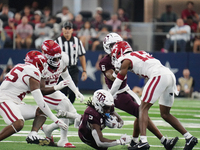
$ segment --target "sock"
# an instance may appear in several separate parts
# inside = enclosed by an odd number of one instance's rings
[[[35,131],[31,131],[28,136],[34,136],[38,134],[39,133]]]
[[[61,136],[60,141],[65,141],[65,143],[68,143],[67,132],[68,134],[68,129],[66,130],[60,129]],[[65,122],[63,123],[67,123],[65,124],[69,125],[69,119],[64,118],[60,119]]]
[[[138,143],[139,142],[138,137],[132,137],[132,140],[136,143]]]
[[[183,136],[186,138],[184,139],[188,139],[192,137],[192,135],[188,132],[186,132]]]
[[[162,136],[162,137],[160,140],[162,144],[165,140],[167,138],[164,136]]]
[[[147,136],[140,136],[140,139],[142,143],[146,143],[147,141]]]
[[[56,123],[52,123],[52,124],[46,126],[46,127],[48,131],[48,135],[45,135],[49,138],[51,138],[51,134],[54,130],[59,128],[57,124]]]

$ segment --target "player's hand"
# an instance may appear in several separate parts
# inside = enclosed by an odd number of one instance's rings
[[[68,128],[68,127],[62,120],[58,119],[55,123],[61,128],[64,130],[67,130]]]
[[[119,140],[121,144],[122,145],[123,145],[127,144],[131,142],[131,137],[126,134],[124,134],[124,136],[123,134]]]
[[[58,84],[54,86],[54,90],[57,90],[55,91],[60,90],[69,85],[70,81],[68,80],[64,80],[58,83]]]
[[[84,96],[78,91],[76,91],[75,94],[77,99],[80,99],[81,104],[84,100]]]

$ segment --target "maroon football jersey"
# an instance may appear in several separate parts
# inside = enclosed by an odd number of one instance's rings
[[[102,58],[99,64],[99,66],[101,70],[104,74],[104,76],[106,71],[111,69],[115,70],[115,69],[111,62],[111,58],[110,55],[107,55],[103,58]],[[113,82],[114,81],[112,81],[105,76],[105,81],[109,89],[111,89]],[[121,89],[125,87],[127,83],[127,79],[125,79],[120,87],[120,89]]]
[[[95,110],[95,108],[88,106],[88,107],[85,111],[83,116],[82,119],[81,125],[79,127],[78,133],[81,140],[85,143],[97,149],[98,149],[98,146],[97,146],[95,141],[92,135],[92,131],[90,125],[91,124],[99,124],[97,125],[101,126],[101,130],[103,130],[105,127],[105,117],[101,114]]]

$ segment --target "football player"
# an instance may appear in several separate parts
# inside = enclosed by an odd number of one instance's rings
[[[124,111],[136,117],[134,124],[133,133],[133,137],[130,144],[131,147],[129,149],[138,143],[139,129],[138,116],[139,118],[139,106],[141,102],[141,101],[137,95],[130,89],[127,83],[127,78],[125,78],[122,84],[119,89],[115,94],[114,99],[115,107]],[[119,68],[115,68],[110,56],[111,52],[111,50],[114,44],[120,41],[123,41],[121,37],[118,34],[114,33],[108,33],[103,42],[104,50],[108,55],[107,55],[100,61],[99,66],[103,74],[104,74],[106,83],[109,89],[111,89],[113,83],[117,75],[116,74]],[[161,142],[167,150],[171,150],[174,146],[178,140],[178,137],[172,139],[168,139],[161,134],[160,132],[150,119],[149,117],[148,120],[148,129],[161,140]]]
[[[74,107],[68,98],[61,92],[60,91],[61,89],[67,86],[75,93],[76,97],[81,99],[81,103],[84,99],[84,97],[78,90],[70,76],[67,68],[69,59],[68,60],[68,56],[66,53],[62,53],[60,47],[57,43],[52,40],[47,40],[45,41],[44,41],[41,47],[42,51],[47,58],[47,62],[48,66],[47,70],[43,73],[43,77],[42,77],[40,86],[42,93],[44,96],[44,101],[48,104],[51,109],[56,110],[59,114],[60,110],[61,112],[65,112],[65,116],[60,120],[63,120],[68,126],[69,124],[69,118],[73,120],[77,119],[78,120],[80,121],[81,115],[79,115]],[[53,123],[49,125],[44,124],[42,127],[47,139],[51,141],[50,145],[54,145],[54,143],[52,133],[54,130],[58,128],[58,124]],[[74,148],[75,146],[68,141],[67,134],[68,130],[65,130],[61,129],[61,137],[59,141],[57,142],[57,146],[62,147],[67,147]],[[36,133],[39,129],[37,127],[37,130],[34,122],[32,130],[26,139],[28,143],[37,143],[34,139],[30,141],[30,137],[33,137],[32,133]],[[57,84],[58,80],[61,75],[64,80]]]
[[[134,52],[128,43],[124,41],[116,42],[112,48],[111,57],[116,63],[115,67],[119,68],[119,73],[115,76],[117,76],[113,83],[110,91],[113,96],[120,88],[123,82],[126,77],[128,70],[138,75],[148,78],[148,81],[144,87],[143,92],[141,98],[141,103],[139,111],[139,118],[140,138],[140,142],[131,148],[132,150],[143,149],[149,149],[149,144],[147,140],[146,133],[146,129],[148,125],[148,111],[153,104],[159,99],[161,117],[184,136],[186,140],[186,144],[185,145],[184,150],[191,150],[198,142],[197,138],[191,135],[181,124],[177,118],[170,114],[170,110],[173,104],[174,100],[174,94],[178,95],[178,91],[176,87],[176,79],[174,75],[170,70],[170,69],[162,65],[158,59],[156,59],[144,51],[136,51]]]
[[[120,139],[116,140],[111,140],[103,137],[102,131],[106,126],[106,119],[110,117],[111,113],[113,115],[117,115],[118,119],[122,120],[121,119],[120,116],[115,113],[114,110],[114,101],[112,95],[108,91],[101,89],[96,91],[95,91],[93,95],[92,100],[88,100],[87,103],[88,106],[83,115],[80,126],[79,127],[78,134],[81,140],[86,144],[96,149],[101,150],[107,150],[108,147],[110,147],[118,145],[124,145],[128,143],[130,143],[131,139],[130,136],[126,135],[127,134],[122,135]]]
[[[45,69],[47,65],[47,60],[45,56],[41,52],[37,51],[31,51],[26,54],[25,60],[25,64],[18,64],[12,68],[10,72],[6,74],[5,80],[2,83],[0,87],[0,114],[3,118],[5,122],[8,126],[2,129],[0,133],[0,141],[10,136],[15,133],[19,132],[23,128],[25,120],[36,118],[37,119],[41,118],[45,118],[41,124],[37,125],[41,127],[42,124],[46,119],[46,115],[52,119],[56,124],[64,130],[66,130],[68,127],[63,121],[59,119],[53,114],[48,106],[44,100],[42,94],[40,90],[40,86],[41,74]],[[31,93],[34,98],[38,106],[28,105],[22,102],[23,98],[25,97],[26,93]],[[49,143],[49,141],[38,136],[36,137],[42,141]]]

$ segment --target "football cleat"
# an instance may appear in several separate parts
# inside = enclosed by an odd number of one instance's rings
[[[187,139],[186,138],[186,143],[184,149],[182,150],[192,150],[194,146],[198,143],[198,139],[196,137],[192,136],[191,138]]]
[[[131,139],[131,143],[127,146],[130,147],[132,147],[137,144],[139,143],[137,143],[132,140]]]
[[[174,137],[176,138],[168,139],[166,138],[162,144],[163,144],[166,150],[172,150],[175,145],[179,139],[178,137]]]
[[[74,145],[70,143],[66,143],[64,147],[67,148],[76,148],[76,146],[74,146]]]
[[[51,136],[51,138],[47,137],[45,138],[50,140],[49,146],[57,146],[54,141],[53,136]]]
[[[35,135],[33,136],[28,136],[26,139],[27,143],[33,144],[37,144],[42,146],[47,145],[49,145],[50,141],[51,140],[38,136],[40,135]]]
[[[142,143],[140,140],[140,142],[132,147],[129,147],[128,150],[149,150],[150,146],[148,142]]]

